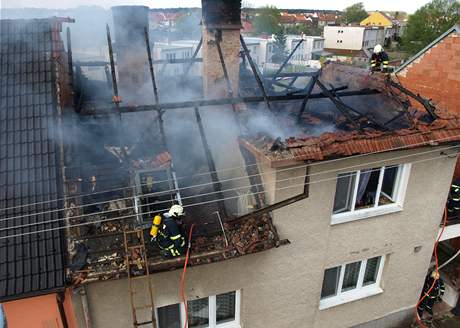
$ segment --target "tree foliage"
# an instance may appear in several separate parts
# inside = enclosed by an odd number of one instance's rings
[[[358,23],[360,22],[368,16],[367,12],[365,11],[364,6],[362,2],[359,2],[348,7],[344,10],[343,19],[345,23],[349,24],[354,23]]]
[[[285,33],[283,29],[279,29],[275,34],[274,39],[273,52],[272,61],[275,63],[282,63],[285,59],[287,57],[286,50],[286,44],[287,38]]]
[[[422,49],[455,24],[460,21],[460,2],[457,0],[434,0],[418,9],[414,14],[409,16],[407,27],[402,39],[403,47],[409,54],[414,54]]]
[[[259,33],[273,34],[277,33],[280,29],[279,22],[280,24],[280,16],[281,16],[280,12],[276,7],[272,6],[266,6],[261,8],[258,14],[254,19],[254,27],[256,32]]]

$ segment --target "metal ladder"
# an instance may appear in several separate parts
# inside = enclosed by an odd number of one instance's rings
[[[150,275],[144,237],[143,230],[139,229],[138,230],[128,231],[124,230],[125,259],[129,285],[129,293],[131,305],[133,323],[133,327],[135,328],[149,325],[150,327],[157,328],[153,296],[153,291],[150,280]],[[136,299],[136,295],[143,293],[147,287],[150,303],[139,305]],[[143,316],[144,321],[138,321],[140,316],[138,311],[143,311]],[[128,244],[134,239],[136,243],[132,245]]]

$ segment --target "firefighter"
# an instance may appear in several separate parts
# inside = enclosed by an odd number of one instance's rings
[[[374,48],[373,53],[371,59],[371,67],[370,67],[372,72],[380,71],[383,72],[388,72],[389,59],[387,53],[385,52],[380,44],[377,44]]]
[[[458,216],[460,213],[460,179],[457,179],[451,186],[451,187],[447,204],[448,215],[451,217],[454,216]]]
[[[423,319],[423,313],[426,311],[429,315],[426,321],[431,321],[433,318],[433,307],[436,302],[440,302],[442,301],[441,297],[443,296],[445,287],[444,283],[440,277],[439,272],[435,271],[432,271],[431,274],[426,277],[422,292],[420,299],[424,298],[420,303],[417,309],[420,319]],[[430,291],[430,289],[433,284],[434,281],[434,286]]]
[[[163,258],[170,258],[184,255],[186,250],[186,240],[184,231],[182,227],[182,219],[184,215],[184,208],[180,205],[173,205],[168,212],[161,215],[156,215],[154,218],[150,233],[152,237],[152,241],[156,242],[161,251],[160,252]]]

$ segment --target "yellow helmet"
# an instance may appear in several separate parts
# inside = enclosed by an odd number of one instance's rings
[[[440,278],[440,275],[438,271],[434,270],[431,272],[431,276],[433,279],[437,279],[436,280]]]
[[[381,45],[379,44],[377,44],[374,48],[374,53],[378,54],[379,53],[383,51],[383,49]]]
[[[168,213],[171,216],[180,216],[184,214],[184,210],[182,206],[176,204],[171,207]]]

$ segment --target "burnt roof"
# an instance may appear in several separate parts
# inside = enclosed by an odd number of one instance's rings
[[[57,107],[55,79],[52,55],[55,48],[55,28],[61,24],[56,19],[36,19],[32,20],[0,20],[0,209],[0,229],[34,223],[58,219],[62,216],[60,211],[49,212],[63,207],[56,201],[24,207],[27,204],[38,203],[61,198],[59,173],[56,125]],[[45,293],[62,288],[64,284],[64,235],[62,229],[41,233],[32,234],[4,239],[0,239],[0,300],[7,300]],[[54,222],[0,231],[0,237],[59,227],[60,223]],[[47,211],[46,214],[26,215]]]
[[[299,117],[300,101],[281,104],[277,114],[279,131],[288,131],[281,135],[262,133],[253,133],[240,139],[240,144],[249,150],[261,161],[269,162],[272,167],[279,167],[293,165],[306,161],[321,161],[327,159],[379,152],[420,147],[460,141],[460,117],[437,107],[435,119],[429,117],[428,113],[412,108],[411,99],[401,92],[392,88],[385,75],[379,74],[369,75],[367,70],[341,64],[329,64],[322,72],[320,79],[325,86],[334,87],[346,84],[350,91],[368,89],[380,90],[380,93],[336,98],[355,112],[347,112],[355,122],[355,127],[330,99],[310,99],[304,113]],[[315,87],[313,94],[322,90]]]

